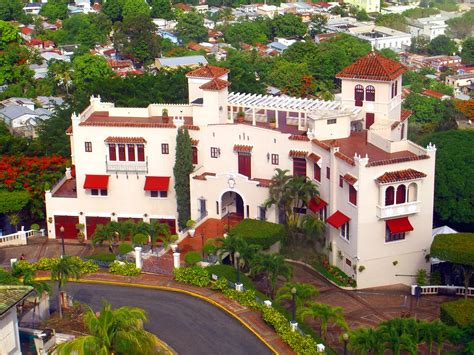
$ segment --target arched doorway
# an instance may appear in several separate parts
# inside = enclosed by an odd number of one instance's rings
[[[244,204],[242,196],[238,193],[234,191],[227,191],[222,195],[221,200],[221,214],[222,218],[229,218],[236,219],[240,220],[244,218]]]

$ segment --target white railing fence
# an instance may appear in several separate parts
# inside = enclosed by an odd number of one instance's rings
[[[428,286],[420,286],[421,290],[421,295],[437,295],[439,294],[444,295],[448,295],[450,294],[460,296],[464,296],[466,291],[463,286],[456,286],[434,285],[430,285]],[[467,291],[467,297],[474,297],[474,287],[469,287]],[[416,295],[416,289],[417,285],[412,285],[411,290],[411,295]]]
[[[0,247],[10,246],[27,245],[27,239],[31,237],[44,236],[44,230],[29,230],[25,231],[23,226],[22,230],[18,231],[18,232],[2,236],[0,236]]]

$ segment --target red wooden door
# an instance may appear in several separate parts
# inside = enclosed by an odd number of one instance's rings
[[[86,234],[88,239],[91,239],[97,225],[102,224],[106,225],[105,224],[109,223],[111,219],[108,217],[103,217],[87,216],[86,219]]]
[[[366,113],[366,129],[369,129],[370,127],[374,122],[374,113]]]
[[[251,155],[247,154],[243,154],[239,153],[238,156],[238,173],[244,175],[251,179]]]
[[[56,237],[57,239],[61,239],[60,228],[64,226],[64,239],[73,239],[77,238],[77,232],[76,226],[79,222],[79,216],[69,216],[55,215],[54,218]]]

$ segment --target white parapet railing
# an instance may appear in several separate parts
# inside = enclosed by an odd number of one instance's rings
[[[464,296],[466,292],[465,288],[462,286],[457,286],[435,285],[430,285],[428,286],[420,286],[421,290],[421,295],[448,295],[450,294],[460,296]],[[474,297],[474,288],[470,286],[467,290],[467,297]],[[416,295],[416,291],[417,285],[412,285],[411,290],[411,295]]]
[[[38,230],[31,230],[25,231],[22,226],[22,230],[18,231],[18,232],[2,236],[0,236],[0,247],[13,246],[23,245],[27,245],[27,239],[31,237],[40,236],[44,236],[44,230],[36,231]]]

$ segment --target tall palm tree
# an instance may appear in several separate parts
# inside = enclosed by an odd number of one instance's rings
[[[284,170],[277,168],[271,180],[269,187],[269,197],[265,203],[266,208],[275,205],[277,210],[285,214],[286,218],[290,208],[291,202],[291,197],[287,186],[292,177],[288,174],[290,170]],[[279,222],[282,223],[281,219]]]
[[[245,249],[249,246],[243,238],[236,236],[231,233],[227,237],[223,238],[216,238],[216,242],[219,244],[216,247],[216,254],[222,259],[225,253],[229,253],[229,257],[232,265],[235,265],[234,259],[234,255],[238,250],[240,254]]]
[[[328,325],[333,324],[338,326],[346,330],[348,327],[343,315],[343,311],[342,307],[333,307],[329,305],[315,302],[311,302],[308,306],[300,310],[299,315],[303,321],[308,315],[320,323],[320,336],[325,340],[326,338]]]
[[[266,277],[268,282],[269,288],[270,297],[274,298],[276,286],[277,279],[281,276],[286,280],[290,279],[292,274],[292,270],[291,266],[286,263],[283,256],[278,254],[258,254],[253,263],[251,269],[253,273],[263,273]]]
[[[444,343],[448,340],[451,334],[455,331],[454,328],[449,326],[437,319],[429,323],[429,330],[430,336],[432,340],[436,345],[437,355],[441,355]],[[430,354],[432,349],[432,344],[429,344],[430,350]]]
[[[293,208],[301,208],[306,207],[308,201],[309,201],[315,196],[320,195],[315,184],[305,176],[293,176],[288,183],[288,189],[291,199],[291,207],[289,211],[289,217],[288,224],[292,227],[298,227],[300,214],[293,211]]]
[[[416,354],[417,350],[417,344],[416,335],[414,336],[407,332],[408,327],[406,327],[405,319],[397,318],[389,321],[386,321],[380,324],[379,328],[386,347],[391,350],[393,354],[398,355],[400,354],[402,350],[407,352],[410,354]]]
[[[296,283],[286,282],[277,292],[275,300],[280,302],[283,300],[292,300],[293,295],[291,291],[294,287],[296,291],[295,296],[295,303],[298,308],[302,307],[307,301],[311,299],[311,297],[318,296],[319,292],[313,285],[304,283]]]
[[[121,307],[116,309],[112,309],[111,305],[104,301],[101,311],[97,314],[89,308],[84,317],[84,323],[90,335],[82,336],[61,344],[56,347],[58,355],[75,354],[92,354],[105,355],[114,354],[118,355],[125,354],[158,354],[157,348],[158,340],[156,336],[144,330],[143,323],[148,320],[146,314],[143,309],[132,307]]]
[[[316,215],[308,214],[302,217],[301,224],[302,229],[305,231],[307,237],[314,243],[320,238],[316,238],[321,235],[325,228],[325,223]],[[320,243],[323,244],[323,242]]]
[[[62,316],[61,298],[60,294],[63,287],[67,282],[71,278],[75,279],[79,279],[81,275],[81,271],[80,266],[71,256],[65,256],[59,260],[59,262],[54,265],[51,270],[51,281],[57,281],[58,285],[58,309],[61,320],[63,315]]]
[[[349,342],[348,346],[351,351],[356,354],[367,354],[371,353],[375,355],[376,354],[383,354],[385,347],[380,332],[371,328],[366,328],[362,327],[354,330],[350,332],[349,337]]]

